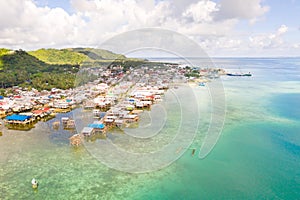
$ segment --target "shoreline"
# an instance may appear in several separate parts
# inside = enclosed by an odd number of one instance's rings
[[[158,77],[155,84],[149,84],[149,87],[160,89],[168,89],[171,80],[173,81],[174,77],[181,79],[185,82],[191,81],[194,82],[199,82],[199,86],[205,86],[205,83],[224,74],[224,70],[216,69],[209,70],[205,69],[199,71],[197,76],[206,77],[203,79],[195,79],[186,74],[192,70],[191,67],[181,68],[178,63],[158,62],[147,61],[148,65],[143,66],[131,69],[125,74],[121,73],[122,67],[120,66],[116,66],[112,69],[103,69],[99,68],[96,70],[103,70],[102,73],[111,73],[110,77],[104,82],[100,79],[73,89],[63,90],[54,88],[50,91],[45,91],[39,92],[33,88],[31,91],[18,87],[13,87],[15,94],[8,98],[2,96],[0,99],[0,104],[7,106],[11,105],[9,109],[4,110],[4,106],[2,106],[2,117],[4,117],[4,124],[26,126],[26,124],[34,124],[40,120],[55,117],[55,113],[67,113],[78,107],[83,106],[88,109],[98,109],[107,111],[125,98],[129,98],[128,92],[137,86],[138,81],[143,80],[139,84],[147,90],[150,89],[144,84],[155,77]],[[146,105],[142,105],[140,102],[152,101],[151,104],[154,102],[154,99],[139,99],[140,97],[135,100],[139,101],[139,105],[134,105],[134,109],[142,109],[150,106],[150,104]],[[124,86],[130,88],[122,93],[115,91],[115,87],[122,91]],[[97,103],[93,102],[96,99],[102,97],[106,100]],[[21,114],[23,117],[24,115],[28,116],[28,120],[19,119]],[[159,101],[161,97],[158,94],[152,93],[152,98],[156,95]],[[115,99],[109,99],[108,97],[111,93]],[[94,69],[84,69],[88,71],[92,70],[94,73]],[[126,83],[130,83],[130,86],[126,86]],[[132,102],[128,102],[132,107]],[[144,74],[147,76],[139,76]]]

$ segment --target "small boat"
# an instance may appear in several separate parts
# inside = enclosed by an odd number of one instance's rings
[[[193,157],[196,151],[196,149],[192,149],[192,155]]]
[[[227,73],[227,76],[252,76],[252,75],[249,71],[249,73],[242,74],[234,73],[236,74],[231,73]]]
[[[34,177],[31,182],[32,183],[32,187],[33,189],[37,189],[38,187],[38,183]]]

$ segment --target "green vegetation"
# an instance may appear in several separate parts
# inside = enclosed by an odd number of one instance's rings
[[[91,60],[97,61],[110,60],[112,61],[117,59],[119,60],[123,60],[127,58],[125,56],[120,54],[116,54],[110,51],[101,49],[85,48],[69,48],[68,50],[75,52],[77,52],[81,54],[85,55]]]
[[[59,50],[55,49],[39,49],[39,50],[27,52],[31,55],[46,63],[51,64],[57,64],[61,65],[65,64],[76,65],[80,64],[84,61],[88,59],[88,58],[86,55],[76,52],[71,51],[67,49],[63,49]]]
[[[4,55],[9,54],[10,51],[11,53],[11,50],[3,48],[0,48],[0,70],[4,69],[3,68],[3,63],[1,57]]]
[[[35,57],[31,56],[26,52],[22,50],[18,50],[11,54],[2,55],[1,58],[3,65],[0,71],[0,87],[3,88],[11,87],[15,85],[32,86],[39,90],[46,89],[51,89],[51,87],[56,87],[64,89],[68,88],[73,87],[75,78],[75,73],[77,73],[79,69],[79,65],[70,65],[66,64],[62,65],[52,65],[41,61]]]
[[[79,71],[80,67],[84,69],[86,67],[100,67],[107,66],[122,65],[124,72],[133,67],[141,66],[147,62],[141,59],[127,58],[123,55],[100,49],[84,48],[69,48],[60,50],[54,49],[41,49],[34,51],[27,52],[22,50],[13,51],[6,49],[0,49],[0,88],[9,88],[16,85],[24,87],[33,87],[39,90],[55,88],[67,89],[74,87],[74,83],[78,86],[87,82],[95,80],[97,77],[84,71],[76,79],[76,75]]]
[[[48,72],[44,73],[39,73],[34,75],[33,77],[30,85],[26,84],[27,83],[20,85],[24,87],[28,87],[30,86],[35,88],[39,90],[45,89],[46,90],[50,90],[53,88],[67,89],[72,88],[74,87],[74,83],[76,75],[75,74],[65,73],[60,74],[58,73],[51,73]]]
[[[200,74],[198,70],[191,70],[191,68],[189,67],[185,67],[186,73],[184,75],[189,78],[192,77],[199,78],[200,76]]]
[[[110,51],[101,49],[85,48],[69,48],[65,49],[60,49],[62,50],[54,49],[41,49],[34,51],[27,52],[31,55],[46,63],[51,64],[57,64],[61,65],[65,64],[76,65],[84,63],[92,64],[97,63],[111,63],[117,61],[131,61],[135,62],[136,61],[143,61],[140,59],[130,58],[126,58],[125,56],[120,54],[116,54]]]
[[[3,48],[0,48],[0,56],[8,54],[11,50]]]
[[[110,66],[116,66],[121,65],[123,67],[123,71],[125,72],[129,70],[131,68],[141,67],[141,66],[145,65],[147,61],[140,60],[136,59],[138,60],[132,60],[128,59],[130,60],[120,61],[117,60],[111,63]],[[150,64],[151,63],[147,64],[150,65]]]
[[[199,78],[200,77],[199,73],[185,73],[184,75],[189,78],[192,77]]]

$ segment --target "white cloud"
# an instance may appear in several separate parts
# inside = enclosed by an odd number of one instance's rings
[[[279,48],[284,46],[285,44],[282,38],[283,34],[284,34],[288,31],[288,27],[285,25],[281,25],[277,30],[276,32],[272,33],[267,33],[249,37],[250,44],[249,45],[250,47],[261,48]]]
[[[267,12],[269,11],[269,7],[268,6],[264,6],[261,4],[262,0],[221,0],[219,5],[219,9],[220,9],[216,16],[219,20],[230,19],[230,18],[243,19],[249,20],[253,24],[258,18],[262,16]]]
[[[85,22],[77,15],[70,15],[61,8],[57,8],[51,9],[47,7],[37,7],[33,1],[29,0],[20,1],[16,0],[12,0],[10,1],[1,1],[0,10],[1,8],[1,15],[6,15],[0,17],[2,19],[0,22],[1,32],[0,30],[1,45],[10,46],[13,48],[33,48],[45,45],[50,46],[66,45],[72,43],[72,38],[76,37],[76,29]],[[9,13],[4,11],[9,10]],[[2,3],[4,2],[10,2],[8,3]]]
[[[2,15],[1,19],[8,18],[12,20],[4,20],[0,21],[0,27],[3,27],[0,32],[2,45],[11,45],[15,48],[28,48],[76,45],[98,45],[104,40],[112,36],[121,32],[138,28],[151,27],[159,27],[166,28],[186,34],[191,35],[203,34],[206,35],[223,35],[230,32],[236,23],[234,20],[226,20],[222,22],[212,23],[213,19],[213,14],[217,9],[217,4],[209,0],[194,2],[196,1],[166,1],[144,0],[126,0],[122,1],[118,0],[71,0],[70,2],[74,10],[74,14],[70,14],[60,8],[38,7],[33,0],[25,0],[20,2],[19,0],[11,0],[9,1],[2,1],[0,9]],[[184,10],[174,9],[175,5],[183,5]],[[193,20],[186,20],[189,18]]]
[[[293,44],[292,47],[296,49],[299,49],[300,47],[300,43],[295,43],[297,44]]]
[[[288,31],[288,27],[285,25],[281,25],[279,29],[277,31],[277,35],[281,35],[287,32]]]
[[[198,23],[203,22],[211,22],[213,19],[212,13],[218,11],[217,4],[211,1],[199,1],[198,3],[192,4],[191,4],[183,14],[183,18],[184,17],[192,18],[192,20]]]
[[[46,48],[51,47],[61,48],[71,46],[97,46],[107,39],[122,32],[139,28],[152,27],[159,27],[173,30],[186,35],[198,42],[205,50],[213,52],[238,52],[239,49],[260,49],[284,47],[285,43],[283,39],[284,35],[288,32],[288,27],[283,25],[273,32],[261,34],[252,34],[248,33],[241,37],[239,30],[236,30],[236,25],[242,20],[247,20],[252,23],[263,17],[265,13],[269,11],[269,7],[262,4],[262,0],[188,0],[184,1],[180,0],[169,0],[165,1],[149,0],[69,0],[73,11],[69,13],[60,8],[39,7],[35,2],[37,0],[11,0],[9,1],[0,1],[0,45],[12,48],[34,49],[44,47]],[[295,48],[300,45],[294,45]]]

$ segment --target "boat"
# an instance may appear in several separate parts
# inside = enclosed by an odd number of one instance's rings
[[[227,76],[251,76],[253,75],[249,72],[250,73],[240,73],[242,74],[234,73],[235,74],[231,73],[227,73]]]
[[[38,187],[38,183],[34,177],[31,182],[32,183],[32,187],[33,189],[37,189]]]

